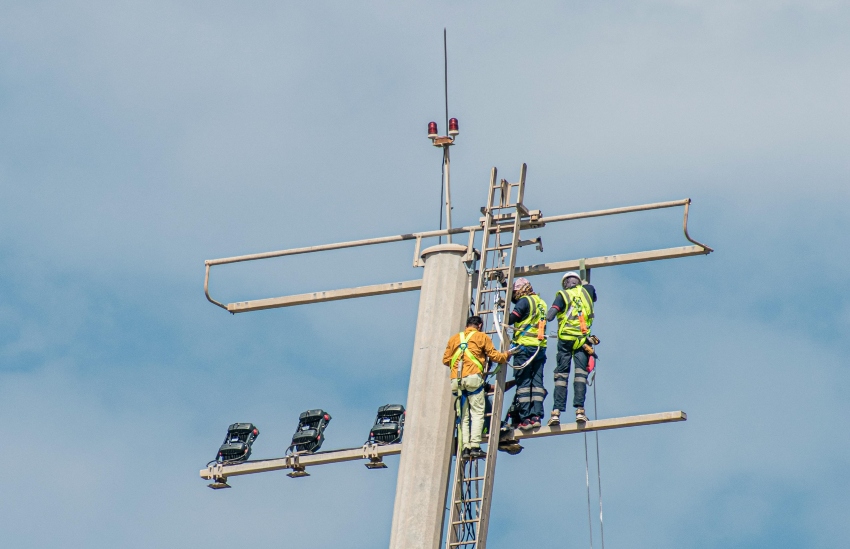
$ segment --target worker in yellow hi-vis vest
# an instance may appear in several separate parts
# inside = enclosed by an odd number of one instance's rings
[[[516,349],[513,354],[514,379],[517,387],[514,400],[512,421],[518,422],[517,427],[524,430],[541,426],[541,418],[544,414],[544,400],[546,396],[544,385],[544,369],[546,361],[546,350],[547,344],[545,333],[546,304],[534,291],[533,287],[527,279],[521,277],[514,280],[512,299],[514,307],[506,323],[513,326],[512,348]]]
[[[456,405],[457,413],[461,423],[462,453],[463,459],[479,459],[486,455],[480,448],[484,425],[486,396],[484,380],[489,362],[505,363],[510,355],[496,350],[490,337],[481,332],[483,322],[480,316],[470,316],[464,332],[453,335],[448,341],[443,358],[443,363],[450,368],[452,393],[457,398]]]
[[[554,408],[548,424],[552,426],[560,424],[560,414],[565,411],[566,407],[568,381],[571,367],[571,360],[575,362],[573,406],[575,410],[577,423],[585,423],[587,419],[584,408],[588,373],[589,354],[584,347],[590,335],[590,329],[594,319],[594,304],[597,299],[595,288],[588,283],[583,283],[578,273],[571,271],[565,274],[562,279],[562,290],[557,293],[552,305],[547,314],[547,321],[558,319],[558,339],[557,365],[554,371]]]

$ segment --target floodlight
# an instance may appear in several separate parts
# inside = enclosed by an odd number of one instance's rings
[[[404,406],[399,404],[390,404],[379,407],[376,419],[371,431],[367,443],[376,444],[389,444],[400,443],[402,439],[406,412]]]
[[[228,428],[226,438],[219,449],[216,461],[220,463],[237,462],[245,461],[250,457],[252,445],[259,434],[259,430],[251,423],[233,423]]]
[[[324,441],[323,431],[331,419],[331,415],[320,409],[304,411],[299,417],[299,422],[291,443],[289,450],[295,453],[310,453],[318,451]]]

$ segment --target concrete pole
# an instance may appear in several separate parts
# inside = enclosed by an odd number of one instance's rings
[[[448,339],[464,327],[470,299],[468,275],[462,261],[467,247],[456,244],[446,244],[428,248],[422,254],[425,261],[407,402],[405,431],[399,469],[390,544],[390,549],[439,549],[443,529],[452,446],[452,431],[454,420],[448,368],[442,364],[442,356]]]

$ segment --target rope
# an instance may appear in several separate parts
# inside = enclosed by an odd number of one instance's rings
[[[594,431],[596,446],[597,468],[598,491],[599,497],[599,508],[600,528],[602,549],[604,549],[604,535],[603,510],[601,484],[601,478],[600,455],[599,448],[598,431]],[[594,421],[598,420],[597,406],[596,385],[593,386],[594,398]]]
[[[589,465],[587,445],[587,434],[585,431],[584,436],[585,462],[586,462],[586,478],[587,494],[588,516],[589,535],[590,543],[590,549],[594,548],[593,547],[592,528],[592,522],[591,507],[590,498],[589,475]]]

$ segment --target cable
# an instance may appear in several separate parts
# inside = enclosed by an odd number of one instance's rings
[[[593,549],[592,528],[591,508],[590,499],[589,474],[589,465],[587,445],[587,434],[585,431],[584,436],[585,462],[586,462],[586,476],[587,494],[588,516],[589,533],[590,545],[590,549]]]
[[[445,161],[445,147],[444,149],[444,158],[441,164],[441,176],[440,185],[441,191],[440,195],[439,220],[439,230],[442,230],[443,212],[444,193]],[[442,242],[442,236],[439,236],[438,243],[441,244]]]
[[[602,549],[604,549],[604,534],[603,511],[601,483],[601,478],[600,455],[599,448],[598,431],[595,431],[597,465],[598,486],[599,502],[600,531],[601,537]],[[594,421],[598,420],[597,406],[596,385],[593,386],[594,396]]]

